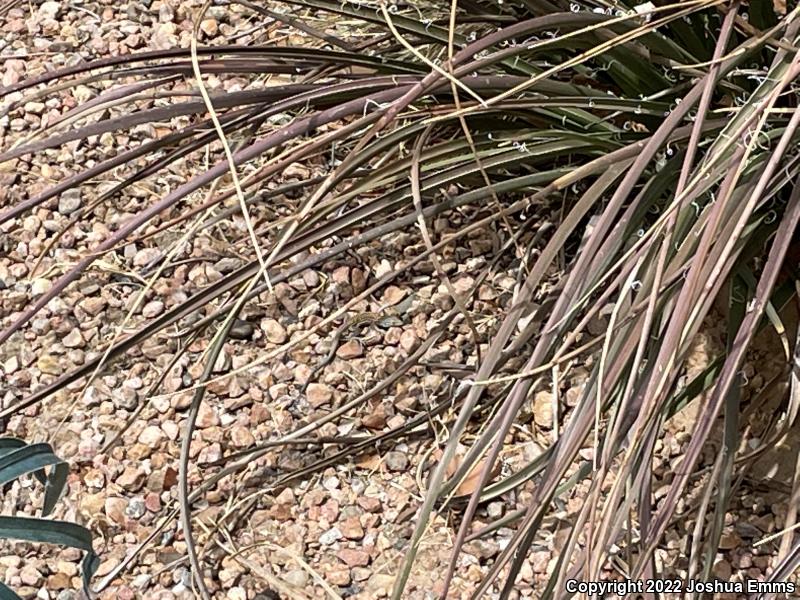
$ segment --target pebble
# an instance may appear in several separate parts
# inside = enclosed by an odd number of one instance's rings
[[[138,441],[141,443],[154,448],[163,440],[164,433],[161,428],[155,425],[149,425],[139,434]]]
[[[284,344],[288,338],[288,335],[285,328],[276,320],[272,319],[267,319],[261,322],[261,326],[265,333],[267,339],[270,343],[277,344]]]
[[[29,566],[24,566],[20,572],[20,578],[23,584],[31,586],[36,586],[40,585],[43,580],[42,574],[38,570],[33,567]]]
[[[84,477],[84,482],[87,486],[92,488],[99,489],[103,488],[105,484],[105,475],[103,471],[99,469],[90,469]]]
[[[53,0],[49,0],[42,3],[39,8],[39,13],[42,17],[51,19],[55,19],[59,13],[61,9],[61,3]]]
[[[383,509],[380,498],[376,498],[372,496],[360,496],[357,501],[359,506],[369,513],[378,513]]]
[[[62,344],[67,348],[80,348],[85,345],[85,341],[79,330],[73,329],[69,334],[62,339]]]
[[[255,326],[250,322],[240,319],[236,319],[233,324],[229,333],[229,337],[232,339],[241,340],[247,340],[253,337],[255,330]]]
[[[340,521],[339,527],[344,537],[351,540],[361,540],[364,536],[365,532],[358,517],[352,517],[341,522]]]
[[[404,330],[400,338],[400,346],[405,352],[409,353],[414,350],[417,346],[419,342],[419,339],[414,329],[408,329]]]
[[[205,429],[218,426],[220,422],[219,418],[215,409],[210,406],[209,404],[204,402],[200,406],[197,417],[196,426],[200,429]]]
[[[144,499],[139,497],[135,497],[130,499],[127,506],[126,511],[127,516],[133,519],[138,519],[145,515],[147,509],[146,504]]]
[[[51,375],[59,375],[62,373],[62,369],[57,359],[51,355],[47,354],[42,354],[37,361],[37,367],[41,373]]]
[[[356,339],[351,339],[340,345],[336,352],[337,357],[344,360],[349,360],[360,357],[364,355],[364,348],[361,342]]]
[[[209,37],[215,36],[218,32],[218,24],[216,20],[212,18],[210,19],[205,19],[200,22],[200,30],[204,33]]]
[[[122,474],[117,478],[116,483],[128,491],[136,491],[142,487],[145,481],[145,473],[136,466],[129,466],[124,469]]]
[[[167,23],[173,21],[174,17],[174,11],[167,2],[162,2],[159,9],[159,21],[162,23]]]
[[[81,207],[82,201],[82,195],[80,189],[73,188],[65,191],[60,195],[58,205],[58,212],[64,215],[69,215],[76,211]]]
[[[719,546],[720,549],[725,550],[731,550],[736,548],[741,545],[742,541],[736,533],[730,532],[724,532],[721,536]]]
[[[42,278],[37,278],[32,281],[31,287],[31,293],[34,297],[43,295],[51,289],[52,285],[50,281],[46,279]]]
[[[294,492],[291,487],[285,487],[276,497],[276,501],[278,504],[289,505],[293,505],[296,500]]]
[[[3,364],[3,369],[6,374],[11,374],[15,372],[19,369],[19,358],[15,355],[7,359]]]
[[[255,443],[255,438],[247,427],[239,425],[231,427],[231,441],[234,447],[241,448],[245,448],[251,446]]]
[[[164,308],[164,302],[157,300],[146,303],[142,309],[142,315],[147,318],[151,318],[155,317],[159,315],[163,312]]]
[[[322,534],[319,538],[319,542],[323,545],[331,545],[337,541],[342,539],[343,535],[341,531],[338,527],[333,527]]]
[[[351,577],[349,569],[333,569],[326,574],[326,580],[332,584],[338,586],[343,587],[349,585],[351,580]]]
[[[335,555],[345,564],[349,567],[366,567],[369,563],[370,557],[368,552],[359,548],[343,548]]]
[[[137,267],[143,267],[152,264],[163,256],[163,252],[157,248],[145,248],[136,252],[133,258],[133,265]]]
[[[383,302],[389,306],[393,306],[397,304],[404,298],[405,298],[408,292],[407,289],[401,288],[397,286],[388,286],[385,290],[383,296]]]
[[[294,569],[287,572],[283,579],[288,584],[299,589],[306,589],[309,579],[308,573],[302,569]]]
[[[409,464],[408,456],[405,453],[394,451],[389,451],[384,457],[384,461],[388,469],[392,471],[407,471]]]
[[[306,396],[310,405],[315,408],[319,408],[329,403],[333,398],[333,391],[331,387],[325,384],[318,383],[314,382],[309,384],[306,390]]]
[[[112,497],[105,500],[104,507],[104,511],[108,518],[115,523],[119,525],[124,525],[126,518],[126,513],[128,502],[125,498],[117,497]]]
[[[395,577],[392,575],[378,573],[374,573],[368,580],[366,586],[367,591],[372,595],[369,597],[376,597],[390,593],[394,584]]]
[[[533,418],[535,423],[541,427],[546,428],[552,428],[553,422],[553,396],[551,392],[547,391],[539,391],[534,395],[533,404]]]
[[[487,507],[487,513],[491,519],[498,519],[504,515],[505,509],[504,503],[500,502],[490,502]]]

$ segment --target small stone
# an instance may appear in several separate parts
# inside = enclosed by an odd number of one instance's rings
[[[401,452],[391,451],[385,454],[384,461],[388,469],[392,471],[407,471],[409,463],[407,455]]]
[[[131,491],[136,491],[142,487],[146,478],[145,473],[138,468],[133,466],[128,466],[118,478],[117,477],[116,483],[125,489]]]
[[[162,251],[157,248],[146,248],[138,251],[133,258],[133,265],[137,267],[143,267],[152,264],[163,256]]]
[[[364,509],[367,513],[377,513],[381,512],[382,507],[380,498],[376,498],[372,496],[361,496],[356,501],[360,507]]]
[[[290,506],[277,504],[271,507],[269,511],[270,517],[275,520],[281,522],[289,521],[292,517],[292,511]]]
[[[350,268],[347,266],[341,266],[333,270],[331,277],[333,282],[340,285],[349,283],[350,279]]]
[[[164,433],[159,426],[151,425],[145,428],[140,434],[138,438],[139,442],[153,448],[157,447],[163,438]]]
[[[61,9],[61,3],[57,1],[49,0],[42,3],[39,8],[39,13],[42,17],[50,19],[55,19],[58,15]]]
[[[728,561],[723,559],[714,564],[712,571],[715,576],[719,579],[723,581],[729,581],[732,575],[732,569],[731,565]]]
[[[349,360],[363,356],[364,352],[363,346],[359,340],[355,339],[350,339],[339,347],[336,352],[337,357],[344,360]]]
[[[308,583],[309,575],[304,569],[295,569],[290,571],[284,576],[284,581],[289,585],[301,589],[305,589]]]
[[[163,490],[168,490],[177,484],[178,478],[178,471],[171,467],[167,467],[163,472],[163,477],[161,481]]]
[[[37,361],[37,367],[43,374],[54,375],[61,375],[62,369],[57,360],[52,355],[42,354]]]
[[[79,330],[74,328],[69,334],[63,338],[62,343],[66,348],[80,348],[84,346],[85,342]]]
[[[105,484],[105,475],[103,471],[99,469],[89,469],[84,477],[84,483],[89,487],[97,489],[103,488]]]
[[[100,516],[104,508],[105,498],[106,494],[101,492],[96,494],[83,494],[80,500],[80,508],[81,512],[88,516],[89,519],[93,519]]]
[[[11,374],[15,372],[19,369],[19,360],[17,356],[10,356],[3,364],[3,369],[6,374]]]
[[[274,344],[284,344],[288,338],[285,328],[277,321],[273,319],[267,319],[262,322],[262,328],[264,329],[267,340]]]
[[[389,419],[386,424],[390,429],[398,429],[404,425],[406,421],[405,417],[401,415],[395,415]]]
[[[550,562],[550,553],[546,551],[542,550],[531,554],[531,565],[534,573],[547,573]]]
[[[370,414],[365,416],[362,420],[363,425],[369,429],[380,430],[386,425],[386,413],[383,405],[379,405]]]
[[[315,408],[318,408],[330,402],[333,398],[333,391],[330,386],[319,383],[312,383],[308,385],[306,392],[307,399],[310,405]]]
[[[353,540],[359,540],[363,538],[365,533],[358,517],[352,517],[343,521],[338,525],[345,538]]]
[[[535,423],[541,427],[546,428],[551,428],[553,424],[553,395],[548,391],[541,391],[534,394],[533,405],[533,418]]]
[[[37,586],[41,584],[42,580],[42,574],[38,570],[31,566],[24,566],[21,570],[19,575],[21,580],[23,584],[31,586]]]
[[[58,207],[58,212],[63,215],[68,215],[74,212],[80,208],[82,203],[82,197],[80,189],[70,189],[63,192],[59,198]]]
[[[375,278],[379,279],[390,273],[395,270],[393,265],[386,259],[382,259],[378,264],[374,270]]]
[[[144,499],[145,508],[151,512],[158,512],[161,508],[161,503],[159,495],[153,492],[149,492]]]
[[[104,505],[104,510],[106,515],[110,520],[119,525],[124,525],[126,520],[126,511],[128,503],[126,499],[118,497],[107,498]]]
[[[220,422],[217,413],[212,407],[205,403],[203,403],[199,408],[196,424],[199,429],[203,429],[218,426]]]
[[[369,592],[369,597],[378,597],[382,595],[386,595],[390,593],[394,584],[395,576],[386,574],[374,573],[368,580],[366,584],[366,591]]]
[[[240,319],[236,319],[229,333],[229,337],[232,339],[243,340],[247,340],[252,338],[255,328],[253,324],[247,321]]]
[[[723,533],[720,539],[719,548],[722,550],[731,550],[736,548],[741,545],[742,540],[736,533],[732,532]]]
[[[343,535],[339,528],[333,527],[327,531],[322,534],[319,538],[319,542],[323,545],[331,545],[337,541],[342,539]]]
[[[414,329],[407,329],[403,331],[400,337],[400,346],[404,351],[408,353],[414,350],[417,346],[419,342],[419,339]]]
[[[139,519],[145,514],[147,510],[145,502],[143,498],[133,498],[129,500],[126,510],[126,515],[132,519]]]
[[[216,19],[210,18],[201,21],[200,26],[200,30],[204,33],[209,37],[215,36],[218,32],[218,24]]]
[[[54,590],[63,590],[69,588],[71,584],[70,576],[65,573],[58,572],[51,575],[47,578],[47,588]]]
[[[234,587],[229,589],[226,596],[229,600],[247,600],[247,592],[243,587],[239,586]]]
[[[13,568],[18,569],[22,564],[22,560],[20,556],[14,555],[8,555],[0,557],[0,565],[6,568]]]
[[[177,439],[180,432],[180,428],[178,424],[171,420],[167,420],[162,423],[161,428],[167,437],[169,439],[173,441]]]
[[[91,316],[96,316],[106,307],[107,303],[106,299],[101,297],[92,297],[90,298],[86,298],[79,303],[79,306],[87,313]]]
[[[149,302],[142,308],[142,315],[147,318],[151,318],[155,317],[159,315],[163,312],[164,308],[164,303],[158,300],[153,301]]]
[[[40,296],[44,294],[50,290],[52,285],[50,281],[46,279],[42,278],[37,278],[32,281],[31,287],[31,294],[34,296]]]
[[[491,502],[487,507],[487,513],[491,519],[498,519],[503,516],[505,509],[504,502]]]
[[[278,504],[287,505],[294,505],[296,500],[293,490],[289,487],[285,487],[281,492],[275,499]]]
[[[174,12],[168,3],[165,2],[160,5],[159,11],[159,21],[162,23],[168,23],[174,20]]]
[[[319,513],[328,523],[332,523],[336,521],[340,513],[340,506],[337,500],[331,498],[320,507]]]
[[[239,425],[231,427],[231,441],[234,447],[241,448],[249,447],[255,443],[255,438],[247,427]]]
[[[389,306],[393,306],[399,303],[407,294],[407,290],[396,286],[388,286],[385,290],[383,297],[383,302]]]
[[[350,585],[351,578],[350,573],[348,569],[335,569],[327,573],[326,580],[332,584],[342,587]]]

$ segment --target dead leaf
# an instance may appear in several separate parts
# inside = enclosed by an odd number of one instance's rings
[[[474,465],[464,480],[459,484],[454,493],[454,497],[461,497],[470,496],[478,486],[487,459],[485,458]],[[461,466],[467,449],[460,446],[456,452],[456,456],[449,463],[445,471],[445,475],[447,479],[451,478]],[[431,467],[441,460],[443,453],[441,449],[437,448],[431,454],[429,458],[429,464]],[[492,468],[489,480],[490,482],[499,475],[501,470],[501,463],[496,461]],[[431,468],[428,476],[432,475],[433,469]]]
[[[487,464],[487,459],[485,458],[472,467],[472,468],[467,476],[456,489],[454,495],[456,497],[470,496],[477,489],[480,482],[481,476]],[[500,471],[500,466],[499,462],[495,462],[490,473],[489,482],[499,475]]]
[[[380,457],[376,454],[368,454],[360,457],[355,461],[356,466],[368,470],[373,471],[379,468],[380,462]]]

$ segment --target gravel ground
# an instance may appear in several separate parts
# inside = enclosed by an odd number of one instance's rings
[[[387,594],[413,529],[429,466],[441,446],[427,437],[402,440],[276,489],[266,489],[264,481],[335,453],[334,444],[308,443],[267,452],[237,476],[225,479],[196,504],[194,528],[209,587],[218,598],[380,598]],[[176,517],[178,456],[191,394],[182,390],[200,375],[209,339],[198,339],[166,374],[159,396],[148,391],[179,349],[174,329],[161,333],[102,373],[88,386],[82,380],[11,420],[8,432],[30,441],[51,441],[72,466],[67,493],[56,516],[84,524],[95,533],[102,563],[94,581],[100,598],[194,598],[183,537]],[[207,463],[284,435],[344,404],[397,366],[425,340],[453,303],[430,263],[422,263],[403,278],[355,307],[353,313],[403,305],[402,325],[370,331],[342,345],[333,360],[301,394],[300,389],[329,348],[334,328],[323,329],[276,358],[210,385],[193,438],[189,484],[194,488],[220,469]],[[4,408],[92,357],[115,335],[142,287],[143,273],[180,235],[169,231],[127,245],[107,255],[0,350],[1,395]],[[69,3],[51,2],[10,9],[0,20],[0,51],[3,86],[56,67],[98,56],[188,45],[196,3]],[[110,182],[91,182],[0,228],[0,316],[5,326],[75,260],[98,245],[121,222],[204,167],[203,157],[191,157],[95,210],[93,219],[70,228],[33,271],[53,234],[67,226],[72,213],[106,189]],[[219,375],[239,368],[303,336],[323,318],[363,291],[371,280],[402,266],[422,242],[412,233],[394,235],[275,287],[247,307],[215,369]],[[787,460],[766,456],[764,469],[776,469],[771,480],[743,483],[734,497],[714,572],[720,578],[762,577],[774,558],[775,544],[752,547],[753,542],[781,527],[787,504]],[[125,330],[146,322],[238,267],[250,255],[243,221],[234,217],[196,237],[146,295]],[[0,166],[0,206],[8,206],[125,147],[164,132],[168,122],[72,143]],[[313,434],[322,439],[385,431],[403,424],[450,390],[457,381],[440,367],[419,367],[398,379],[382,396]],[[18,544],[0,554],[0,577],[26,598],[77,598],[79,553]],[[407,598],[436,598],[460,521],[458,504],[435,519],[423,542]],[[536,597],[569,534],[569,520],[582,507],[584,487],[567,496],[522,569],[516,597]],[[501,454],[504,475],[520,469],[541,453],[553,436],[552,396],[539,390]],[[96,95],[106,84],[75,88],[30,101],[0,122],[3,149]],[[298,35],[278,26],[256,27],[247,11],[214,7],[200,26],[205,42],[295,41]],[[472,309],[485,344],[511,300],[516,278],[502,260],[480,287]],[[511,530],[504,528],[467,546],[460,559],[451,598],[466,597],[510,538]],[[470,288],[494,243],[493,231],[483,231],[441,256],[444,267],[459,291]],[[654,495],[665,489],[693,423],[691,405],[670,422],[666,436],[656,445]],[[430,363],[474,361],[469,328],[459,319],[425,356]],[[694,524],[691,518],[675,523],[656,559],[681,577],[683,548]],[[33,514],[41,501],[41,489],[24,479],[3,496],[3,511]],[[528,504],[530,486],[480,507],[476,529]],[[560,385],[566,411],[576,403],[590,365],[575,365]],[[769,351],[754,357],[746,394],[754,396],[770,382]],[[700,371],[718,346],[719,328],[711,324],[695,351],[690,370]],[[247,81],[209,76],[206,85],[230,90],[248,85]],[[309,169],[298,164],[283,174],[285,182],[311,176]],[[460,223],[440,218],[432,226],[442,236]],[[441,420],[432,423],[440,443],[446,434]],[[705,464],[712,463],[716,452],[710,447]],[[120,443],[107,448],[121,430]]]

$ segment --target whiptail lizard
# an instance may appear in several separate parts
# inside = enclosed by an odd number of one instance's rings
[[[305,383],[301,386],[300,393],[304,393],[307,387],[326,366],[331,363],[337,351],[341,344],[343,336],[349,331],[354,328],[368,324],[371,327],[376,326],[382,329],[386,329],[393,326],[400,326],[403,322],[398,316],[398,310],[387,310],[383,312],[365,312],[357,314],[345,321],[336,331],[332,340],[330,348],[324,359],[317,364],[311,372]]]

